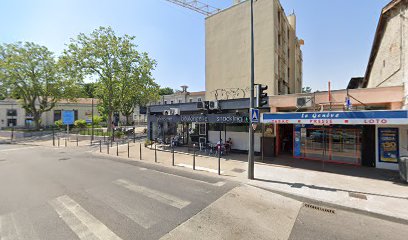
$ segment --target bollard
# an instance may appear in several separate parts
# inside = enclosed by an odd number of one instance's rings
[[[102,132],[103,136],[103,141],[106,142],[106,137],[104,132]]]
[[[175,162],[174,149],[174,144],[172,147],[172,166],[175,166]]]
[[[195,144],[193,144],[193,170],[195,170],[195,168],[196,156],[195,158],[196,153]]]
[[[139,148],[140,152],[140,156],[139,154],[140,157],[140,160],[142,160],[142,145],[140,142],[140,150]]]
[[[67,147],[67,138],[65,138],[65,147]]]
[[[116,142],[117,151],[116,152],[117,154],[115,155],[119,156],[118,147],[118,142]]]
[[[102,140],[99,141],[100,148],[100,152],[102,152]]]
[[[129,141],[127,144],[128,156],[129,159],[130,157],[130,150]]]
[[[60,147],[60,137],[58,137],[58,147]]]
[[[53,146],[55,146],[55,131],[53,127]]]
[[[155,145],[155,149],[154,147],[155,153],[155,161],[157,164],[157,152],[156,143]]]
[[[218,149],[218,175],[221,175],[220,164],[221,150],[221,146],[219,146]]]
[[[110,146],[109,148],[109,142],[107,145],[107,154],[109,154],[109,150]]]
[[[79,146],[79,142],[78,137],[77,135],[76,141],[76,145]]]
[[[133,131],[133,143],[135,143],[135,128]]]

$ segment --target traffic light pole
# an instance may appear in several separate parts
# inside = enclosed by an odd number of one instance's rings
[[[249,111],[251,112],[251,109],[254,108],[254,39],[253,18],[253,0],[251,0],[250,6],[251,16],[251,48],[251,69],[250,90],[250,107]],[[252,126],[250,126],[249,129],[249,141],[248,162],[248,179],[254,179],[254,130]],[[250,119],[252,119],[252,116],[250,116]]]

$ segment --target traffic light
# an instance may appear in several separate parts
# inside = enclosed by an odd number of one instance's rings
[[[256,96],[255,107],[257,108],[261,108],[266,105],[268,104],[268,96],[266,92],[265,92],[268,88],[268,86],[266,85],[257,84],[256,87]]]

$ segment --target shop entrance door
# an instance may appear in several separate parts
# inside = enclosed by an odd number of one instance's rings
[[[306,130],[306,136],[302,145],[303,147],[302,151],[304,158],[350,164],[361,165],[361,145],[360,141],[361,135],[361,129],[324,128],[310,128]]]
[[[311,129],[307,129],[305,142],[304,147],[304,157],[306,158],[320,160],[330,160],[329,137],[328,130],[323,128],[309,128]]]

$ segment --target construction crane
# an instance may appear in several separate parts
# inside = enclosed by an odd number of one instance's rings
[[[209,16],[219,12],[221,9],[214,7],[196,0],[165,0],[167,1],[178,5],[192,10],[204,15]]]

